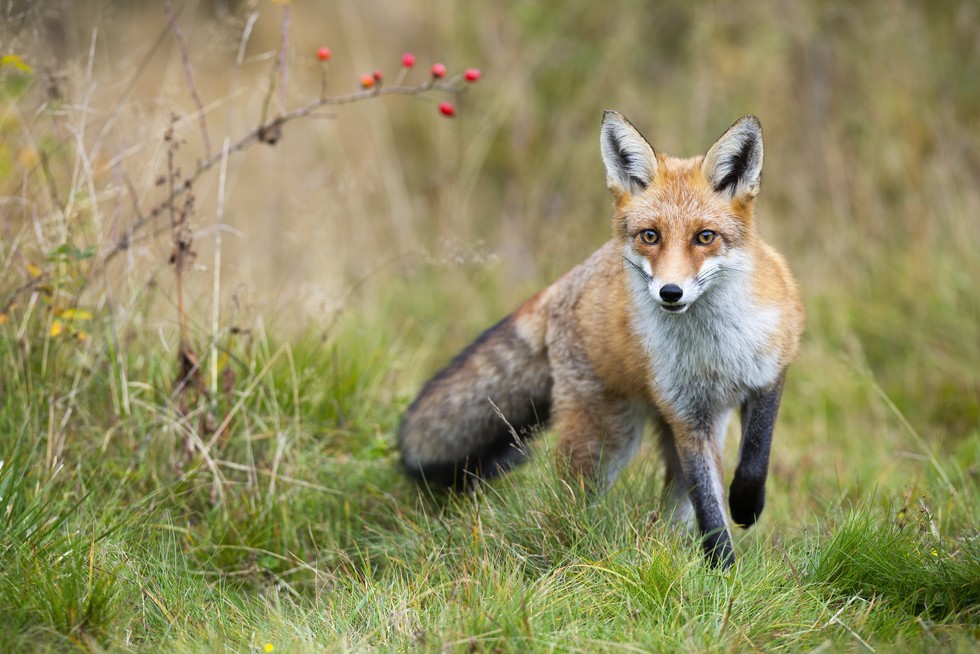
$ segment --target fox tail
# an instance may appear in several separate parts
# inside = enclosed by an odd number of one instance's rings
[[[544,317],[533,297],[520,309],[485,331],[426,384],[403,416],[398,435],[402,464],[407,474],[422,483],[461,490],[472,486],[476,480],[492,478],[520,464],[526,457],[525,440],[550,419],[552,378],[544,338]]]

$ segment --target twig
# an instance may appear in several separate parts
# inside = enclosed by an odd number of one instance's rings
[[[284,4],[282,8],[282,16],[280,32],[280,46],[278,54],[279,80],[278,88],[279,92],[279,103],[281,108],[285,108],[286,104],[285,98],[287,85],[288,73],[286,62],[286,52],[288,48],[288,34],[290,18],[290,5]]]
[[[175,35],[180,53],[188,88],[197,108],[202,136],[205,148],[205,158],[211,158],[211,149],[203,104],[197,91],[194,79],[193,68],[191,64],[184,34],[177,22],[173,13],[171,0],[165,0],[164,9],[171,27]]]
[[[97,159],[101,149],[102,142],[107,135],[124,106],[125,102],[143,74],[167,35],[167,28],[163,28],[150,48],[143,57],[137,67],[136,71],[127,84],[124,90],[120,95],[97,135],[90,152],[90,158]],[[175,20],[183,10],[183,5],[175,16]]]
[[[836,623],[844,629],[862,645],[869,651],[873,653],[877,650],[868,643],[855,631],[842,621],[839,618],[840,614],[853,603],[854,599],[858,599],[858,596],[854,596],[843,606],[839,609],[831,619],[827,622],[826,627]]]
[[[187,194],[179,208],[175,202],[169,203],[170,224],[173,247],[170,262],[174,269],[175,289],[180,332],[178,355],[179,374],[174,384],[173,396],[176,401],[176,410],[179,422],[187,422],[192,412],[191,401],[210,400],[209,393],[202,381],[198,355],[190,345],[190,325],[183,294],[183,274],[195,255],[192,249],[193,241],[188,229],[188,216],[193,212],[194,194]],[[174,167],[174,154],[178,146],[173,126],[177,118],[173,116],[165,137],[167,152],[167,170],[166,181],[169,194],[173,195],[175,182],[181,173]],[[189,425],[185,435],[185,452],[188,456],[196,449],[201,449],[200,439]],[[216,474],[212,496],[217,500],[223,497],[219,479]],[[209,431],[209,413],[202,413],[202,431]]]
[[[11,291],[10,291],[5,301],[0,307],[0,314],[6,314],[13,305],[20,294],[29,290],[33,290],[38,287],[47,280],[47,275],[43,275],[29,280]]]
[[[285,110],[285,92],[288,74],[285,56],[288,42],[289,6],[283,6],[283,12],[280,31],[280,43],[275,60],[270,70],[268,84],[261,108],[259,122],[260,126],[266,125],[269,107],[276,89],[279,90],[279,113]],[[281,134],[275,127],[271,127],[260,139],[272,145],[278,140]],[[279,80],[277,85],[277,73]]]
[[[932,631],[926,622],[920,616],[916,616],[916,620],[922,628],[925,633],[935,642],[939,643],[939,640]]]
[[[828,624],[835,623],[843,628],[862,645],[869,651],[873,653],[877,651],[855,631],[842,621],[835,616]]]
[[[785,550],[781,547],[779,547],[780,552],[782,553],[790,568],[793,576],[796,582],[798,588],[802,588],[802,585],[800,577],[795,566]]]
[[[185,228],[183,212],[178,212],[176,205],[172,202],[167,205],[174,248],[171,260],[175,270],[175,290],[180,323],[180,347],[182,351],[189,341],[189,330],[188,319],[185,309],[182,290],[182,278],[188,247],[184,236]],[[167,184],[169,195],[174,194],[176,172],[174,167],[175,137],[173,130],[173,123],[165,136],[167,144]]]
[[[358,102],[384,95],[405,95],[412,96],[421,95],[434,90],[452,93],[460,93],[465,91],[457,80],[446,82],[429,81],[419,86],[391,86],[380,89],[365,90],[343,95],[319,98],[302,107],[283,114],[267,124],[262,124],[247,133],[227,148],[227,156],[243,151],[256,142],[266,142],[267,135],[281,130],[282,126],[292,121],[314,115],[318,109],[327,106],[339,106]],[[225,153],[224,147],[221,154],[209,157],[199,162],[195,171],[172,189],[167,196],[142,217],[137,219],[125,235],[119,238],[102,260],[106,263],[130,246],[133,235],[147,224],[156,220],[162,213],[170,208],[178,197],[192,188],[195,181],[221,161]]]
[[[268,110],[275,90],[277,73],[279,68],[276,62],[270,67],[268,83],[263,100],[259,116],[259,127],[265,125],[268,115]]]

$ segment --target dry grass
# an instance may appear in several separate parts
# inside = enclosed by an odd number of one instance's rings
[[[11,648],[232,651],[397,649],[560,650],[930,649],[937,643],[967,652],[977,641],[977,470],[980,463],[980,258],[980,13],[973,2],[770,2],[715,4],[519,0],[497,6],[447,2],[294,3],[289,10],[285,82],[269,89],[270,70],[279,71],[283,5],[266,2],[174,3],[187,57],[158,3],[3,3],[0,54],[18,54],[33,73],[0,66],[0,461],[0,605],[19,606],[0,617]],[[551,470],[545,438],[536,463],[481,495],[447,502],[419,496],[397,473],[392,446],[398,415],[424,377],[484,327],[590,253],[607,238],[609,206],[598,148],[598,120],[606,107],[626,113],[657,148],[678,155],[700,152],[738,116],[755,112],[766,129],[766,158],[759,227],[786,255],[803,286],[810,318],[803,353],[791,371],[778,430],[767,516],[737,544],[744,561],[731,579],[706,571],[684,541],[655,521],[659,478],[652,456],[641,456],[609,496],[593,506],[568,497]],[[199,398],[175,392],[180,331],[168,211],[152,222],[147,214],[166,197],[168,151],[185,179],[207,155],[202,120],[213,156],[270,117],[318,98],[326,69],[312,54],[321,43],[331,46],[327,94],[353,91],[359,74],[381,68],[392,85],[403,51],[415,51],[419,64],[408,79],[424,81],[431,61],[482,68],[485,78],[457,100],[459,118],[441,119],[431,98],[386,97],[288,123],[276,145],[255,144],[217,164],[195,183],[189,235],[198,256],[181,277],[191,347],[202,363]],[[104,261],[142,216],[133,246]],[[164,141],[173,113],[177,150]]]

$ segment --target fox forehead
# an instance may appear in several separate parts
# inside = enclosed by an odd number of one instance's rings
[[[715,191],[704,176],[700,166],[703,156],[681,159],[658,155],[658,166],[657,175],[643,192],[624,197],[617,208],[623,236],[631,236],[644,229],[656,228],[666,236],[668,232],[707,229],[729,233],[734,237],[743,232],[746,222],[740,207],[734,207],[731,201]]]

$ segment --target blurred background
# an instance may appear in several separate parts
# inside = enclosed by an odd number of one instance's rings
[[[786,255],[803,287],[810,318],[803,354],[793,371],[783,418],[817,443],[843,437],[874,446],[884,422],[953,451],[980,431],[980,61],[980,5],[974,0],[913,1],[757,0],[742,2],[527,0],[475,3],[444,0],[303,2],[174,1],[172,13],[184,36],[212,154],[257,126],[281,43],[287,70],[271,97],[269,115],[300,107],[321,95],[354,92],[359,75],[380,69],[386,82],[396,79],[404,51],[418,58],[405,83],[423,82],[433,61],[445,62],[451,75],[478,66],[484,77],[459,97],[388,97],[334,109],[287,125],[279,143],[255,145],[229,159],[224,185],[216,167],[196,184],[193,226],[196,265],[186,278],[189,311],[196,334],[208,334],[215,290],[225,323],[267,322],[282,335],[327,332],[340,310],[354,311],[365,324],[384,324],[414,356],[395,386],[401,399],[475,334],[595,250],[609,235],[609,201],[597,142],[601,111],[610,107],[625,113],[659,151],[681,156],[700,154],[737,118],[750,112],[762,119],[766,148],[763,189],[758,201],[758,229]],[[0,158],[0,221],[6,292],[29,279],[28,263],[67,238],[99,259],[165,194],[157,181],[167,169],[164,133],[176,115],[177,166],[188,172],[207,154],[196,100],[163,2],[116,0],[3,1],[0,51],[20,56],[33,72],[4,66]],[[140,229],[134,244],[85,287],[83,303],[104,309],[155,288],[158,296],[144,326],[167,339],[175,335],[169,234],[161,221]],[[457,118],[440,117],[435,102],[448,99],[456,103]],[[328,65],[314,56],[321,45],[333,51]]]

